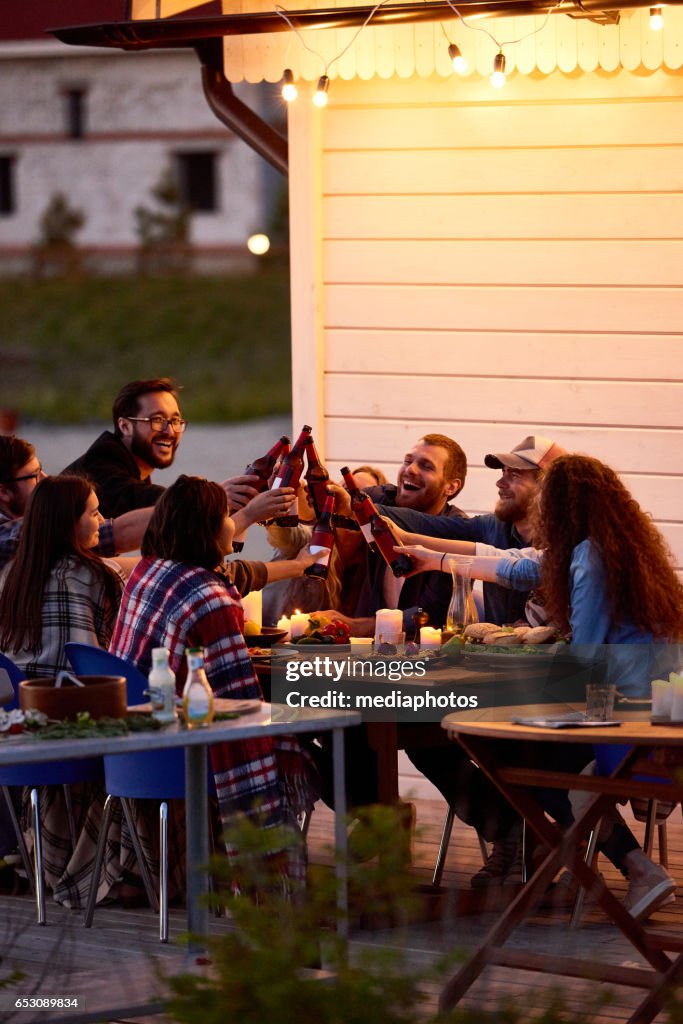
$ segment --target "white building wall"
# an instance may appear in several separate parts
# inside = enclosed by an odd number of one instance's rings
[[[511,76],[500,93],[481,77],[333,82],[329,107],[320,114],[303,101],[290,111],[290,151],[296,154],[298,174],[290,180],[293,260],[302,251],[306,273],[293,273],[294,420],[309,421],[309,402],[320,386],[318,433],[324,435],[326,459],[335,472],[343,463],[375,462],[392,475],[406,448],[429,429],[458,438],[468,454],[470,471],[461,503],[471,513],[492,509],[496,475],[483,466],[486,452],[508,449],[532,431],[549,435],[569,449],[595,454],[615,467],[667,536],[679,566],[683,565],[683,351],[680,314],[683,309],[682,176],[683,77],[666,71],[637,76],[621,73],[538,77]]]
[[[192,52],[177,51],[124,54],[114,51],[83,51],[62,45],[7,44],[0,48],[0,155],[16,156],[17,209],[13,215],[0,217],[0,254],[28,247],[38,239],[38,221],[54,192],[65,192],[71,206],[84,210],[87,220],[76,241],[94,251],[100,248],[129,250],[138,245],[133,212],[137,205],[154,206],[150,193],[175,151],[210,150],[217,152],[219,210],[192,216],[191,239],[198,247],[243,251],[247,236],[265,225],[264,164],[261,158],[217,120],[209,108],[203,94],[199,61]],[[86,137],[76,141],[66,138],[63,91],[74,87],[86,89]],[[240,96],[252,105],[259,102],[257,89],[239,86]]]

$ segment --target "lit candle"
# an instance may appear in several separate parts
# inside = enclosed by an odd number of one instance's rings
[[[435,628],[428,626],[424,626],[420,628],[420,646],[422,650],[432,649],[436,649],[440,648],[442,638],[440,629]]]
[[[283,615],[277,622],[277,628],[286,632],[286,636],[283,638],[283,642],[290,641],[290,632],[291,622],[290,618]]]
[[[262,629],[262,590],[255,590],[248,593],[242,597],[242,605],[244,613],[244,619],[254,622]]]
[[[292,642],[295,642],[300,636],[304,634],[309,625],[309,614],[303,614],[297,611],[291,616],[290,633]]]
[[[376,614],[375,639],[376,644],[380,642],[380,636],[384,635],[385,637],[397,634],[403,631],[403,612],[398,609],[379,609]]]

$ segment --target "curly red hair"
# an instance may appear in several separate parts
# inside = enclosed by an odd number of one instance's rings
[[[605,567],[607,593],[612,620],[620,625],[630,621],[640,630],[673,641],[683,637],[683,587],[673,568],[671,554],[661,534],[612,469],[595,458],[578,455],[567,455],[554,461],[545,474],[539,499],[538,528],[542,545],[545,549],[542,565],[543,592],[551,619],[563,629],[569,629],[570,593],[570,565],[574,548],[589,537],[599,548]]]

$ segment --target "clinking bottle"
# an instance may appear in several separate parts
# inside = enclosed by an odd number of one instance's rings
[[[267,489],[269,480],[278,460],[289,451],[290,438],[284,435],[265,454],[246,466],[244,475],[254,475],[259,478],[254,486],[259,493]],[[233,538],[232,547],[234,553],[242,552],[246,535],[246,530]]]
[[[305,441],[305,447],[307,466],[305,477],[306,482],[313,505],[316,519],[320,520],[327,497],[327,486],[329,482],[329,472],[320,460],[313,437],[309,435]]]
[[[152,715],[159,723],[168,724],[176,722],[177,716],[175,705],[176,691],[176,676],[169,666],[169,651],[165,648],[153,648],[152,653],[152,669],[148,677],[148,692],[152,705]]]
[[[312,427],[304,425],[300,434],[290,452],[282,459],[277,475],[272,484],[272,489],[284,487],[292,487],[296,492],[304,467],[304,453],[306,438],[312,433]],[[278,517],[275,521],[280,527],[296,527],[299,522],[298,515],[293,513]]]
[[[406,553],[397,554],[393,549],[398,544],[391,530],[381,517],[372,499],[364,492],[359,489],[348,467],[343,467],[342,473],[351,497],[352,510],[369,545],[380,554],[396,577],[404,576],[413,569],[414,562]]]
[[[316,561],[304,570],[305,575],[322,580],[327,578],[330,560],[334,546],[335,538],[331,520],[335,499],[333,494],[327,493],[321,516],[314,528],[309,548],[311,553],[316,555]]]
[[[183,691],[183,706],[185,722],[189,729],[208,726],[214,718],[214,697],[204,669],[203,647],[186,649],[187,663],[187,678]]]

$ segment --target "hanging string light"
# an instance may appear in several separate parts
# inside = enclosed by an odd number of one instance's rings
[[[662,7],[658,5],[650,8],[649,26],[651,30],[657,31],[661,31],[664,25],[664,21],[662,13]]]
[[[500,88],[504,86],[505,82],[506,59],[503,53],[500,52],[494,56],[493,69],[491,76],[491,83],[494,88]]]
[[[459,47],[455,43],[450,43],[448,47],[448,55],[456,72],[463,75],[467,69],[467,62],[461,52]]]
[[[294,83],[294,77],[291,69],[285,69],[283,75],[283,82],[281,90],[281,94],[284,100],[289,103],[297,99],[298,93],[297,87]]]
[[[322,108],[326,106],[328,102],[329,79],[327,75],[321,75],[318,81],[315,93],[313,94],[312,101],[315,106]]]

